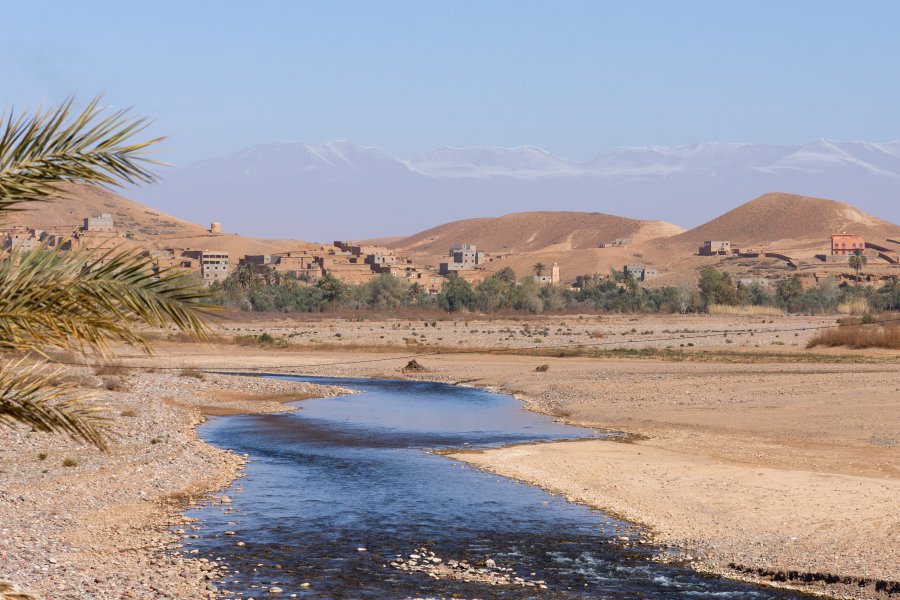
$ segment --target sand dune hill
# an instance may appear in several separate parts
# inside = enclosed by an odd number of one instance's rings
[[[446,252],[449,245],[456,243],[473,243],[487,252],[498,254],[517,254],[541,252],[558,252],[596,248],[599,242],[611,242],[618,237],[632,238],[635,242],[661,236],[672,236],[684,230],[674,224],[658,221],[645,221],[598,213],[570,212],[524,212],[511,214],[496,218],[477,218],[447,223],[394,242],[391,246],[399,251],[430,256],[438,256]]]
[[[3,226],[20,225],[41,228],[81,225],[85,217],[106,213],[111,213],[118,231],[129,233],[140,246],[153,248],[174,247],[228,251],[235,255],[272,253],[311,246],[305,242],[286,240],[271,240],[247,237],[227,233],[214,236],[209,233],[207,227],[186,221],[146,206],[106,189],[94,186],[63,185],[61,195],[51,201],[26,203],[25,210],[11,214],[4,219]]]
[[[769,193],[748,202],[708,222],[661,242],[663,246],[679,245],[696,246],[707,240],[728,240],[738,244],[758,244],[800,242],[813,239],[820,244],[829,237],[831,233],[845,231],[874,239],[881,239],[900,232],[898,226],[863,212],[848,204],[832,200],[782,193]]]

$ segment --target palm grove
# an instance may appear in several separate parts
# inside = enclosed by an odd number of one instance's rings
[[[224,282],[213,285],[210,300],[216,304],[253,311],[316,312],[334,309],[395,309],[400,307],[429,308],[452,312],[476,312],[519,311],[533,313],[551,311],[660,312],[683,313],[707,311],[711,305],[742,306],[771,306],[795,313],[828,314],[837,312],[842,305],[855,302],[875,311],[900,310],[900,282],[894,277],[881,286],[841,283],[829,278],[810,288],[805,288],[797,275],[780,279],[771,290],[757,282],[746,284],[735,282],[729,274],[710,268],[701,269],[699,282],[651,288],[643,287],[634,278],[615,271],[608,276],[583,276],[584,286],[578,289],[537,284],[531,276],[519,279],[511,267],[503,268],[475,285],[460,277],[452,275],[447,278],[440,293],[434,296],[427,294],[420,285],[386,274],[360,285],[349,285],[327,275],[314,283],[292,276],[269,271],[257,271],[253,265],[240,265]]]

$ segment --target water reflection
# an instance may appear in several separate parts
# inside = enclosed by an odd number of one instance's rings
[[[488,474],[424,450],[433,448],[490,446],[520,442],[596,436],[594,431],[571,427],[523,410],[520,403],[507,396],[442,384],[399,381],[315,379],[323,383],[356,388],[361,394],[305,401],[297,413],[219,418],[201,427],[201,435],[212,444],[251,455],[245,476],[228,493],[234,504],[196,509],[190,514],[201,519],[200,537],[187,545],[210,559],[221,559],[237,572],[221,583],[223,589],[258,597],[272,585],[298,597],[347,598],[457,597],[478,598],[785,598],[795,595],[704,576],[679,567],[660,565],[648,559],[660,550],[646,546],[624,547],[618,536],[635,537],[628,525],[586,508],[567,503],[540,490]],[[388,564],[399,555],[406,556],[423,545],[442,557],[480,564],[488,557],[529,581],[546,580],[547,590],[451,580],[434,580],[423,574],[402,572]]]

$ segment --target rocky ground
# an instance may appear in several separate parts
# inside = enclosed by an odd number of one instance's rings
[[[530,588],[547,589],[546,581],[515,576],[513,568],[498,565],[494,559],[488,558],[481,564],[473,564],[466,560],[443,559],[424,546],[405,557],[398,555],[390,562],[390,566],[401,571],[411,573],[423,573],[435,580],[446,579],[484,583],[490,585]],[[537,575],[533,572],[532,577]]]
[[[232,482],[244,459],[198,441],[195,430],[204,413],[269,412],[289,409],[282,401],[343,393],[343,389],[279,380],[199,373],[192,370],[152,373],[110,367],[98,375],[83,370],[74,374],[82,386],[100,393],[94,402],[103,407],[102,414],[109,418],[110,450],[106,453],[64,437],[31,432],[27,428],[0,429],[0,599],[43,597],[48,600],[187,599],[215,597],[215,579],[220,566],[202,559],[196,560],[173,553],[190,524],[182,514],[187,505]]]
[[[397,346],[426,351],[430,348],[475,348],[576,347],[580,345],[593,345],[600,348],[669,349],[712,347],[752,350],[778,350],[803,348],[816,332],[814,328],[835,325],[836,317],[808,316],[729,317],[712,315],[554,315],[538,316],[497,317],[492,319],[458,317],[438,319],[299,319],[289,316],[281,318],[256,318],[245,321],[228,320],[221,323],[217,331],[223,341],[265,333],[297,350],[325,346],[344,346],[351,350],[360,347]]]

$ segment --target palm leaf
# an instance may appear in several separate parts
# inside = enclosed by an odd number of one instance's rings
[[[74,386],[59,382],[60,369],[54,369],[45,364],[26,364],[21,360],[16,362],[0,364],[0,425],[12,427],[17,423],[27,425],[40,432],[64,432],[73,438],[89,442],[102,449],[107,448],[100,426],[107,420],[98,415],[96,409],[85,404],[91,394],[80,394]]]
[[[111,112],[105,116],[97,96],[80,113],[74,114],[74,98],[70,98],[57,107],[38,111],[32,116],[11,112],[0,117],[0,124],[5,123],[0,134],[0,214],[19,209],[18,205],[24,202],[46,199],[60,192],[58,185],[64,182],[73,182],[113,186],[129,183],[152,182],[156,177],[146,168],[150,164],[162,164],[148,157],[151,147],[165,138],[155,138],[140,142],[131,142],[134,136],[143,132],[150,123],[146,118],[130,116],[128,109]]]
[[[43,249],[0,257],[0,352],[33,352],[47,357],[46,350],[51,347],[82,352],[93,350],[106,356],[110,342],[124,342],[151,351],[145,336],[140,333],[138,326],[161,327],[171,324],[198,337],[205,333],[200,301],[205,295],[187,276],[171,271],[154,276],[149,259],[132,252],[115,250],[101,254]],[[155,181],[147,166],[158,163],[147,155],[162,137],[136,143],[133,139],[150,125],[146,118],[130,116],[128,109],[106,113],[99,105],[99,96],[76,114],[72,97],[55,108],[41,109],[31,116],[12,112],[0,116],[0,215],[25,208],[21,204],[31,201],[45,201],[61,194],[60,184],[71,183],[108,186]],[[55,381],[53,375],[39,369],[16,364],[0,366],[0,424],[24,423],[40,431],[61,431],[104,448],[104,443],[92,412],[69,398],[74,390]]]
[[[164,327],[172,324],[180,329],[202,338],[207,330],[201,315],[209,308],[199,302],[208,295],[183,272],[166,271],[154,276],[150,260],[134,251],[111,250],[105,253],[36,249],[26,253],[13,253],[9,260],[0,262],[0,351],[30,351],[45,355],[44,347],[81,351],[92,350],[106,355],[109,342],[123,342],[150,352],[146,339],[135,326]]]

